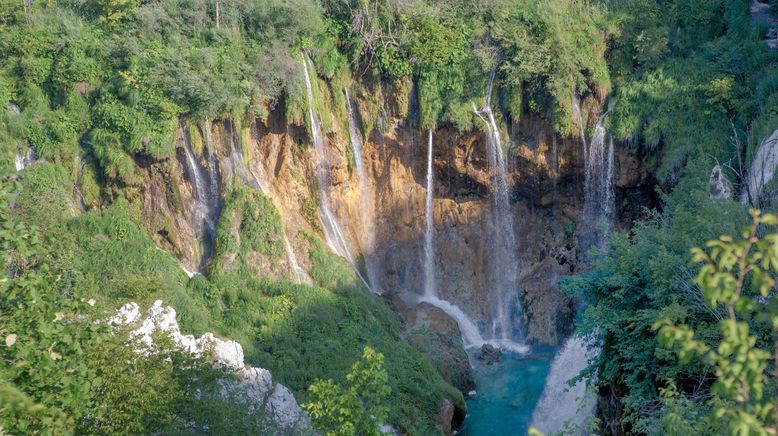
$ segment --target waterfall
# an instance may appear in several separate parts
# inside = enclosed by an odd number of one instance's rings
[[[83,168],[84,164],[79,155],[75,157],[76,181],[75,179],[74,189],[76,200],[79,206],[82,213],[86,212],[86,207],[84,199],[81,190],[81,184]]]
[[[316,169],[320,193],[320,219],[326,243],[333,252],[347,260],[352,266],[357,275],[367,288],[371,289],[369,285],[360,272],[354,258],[349,249],[347,241],[336,219],[330,209],[327,191],[330,185],[330,168],[327,159],[322,136],[315,112],[314,104],[313,87],[308,67],[308,62],[304,54],[301,54],[304,72],[307,95],[310,125],[317,162]]]
[[[588,391],[585,380],[580,380],[572,387],[566,383],[576,377],[587,366],[589,359],[593,358],[600,351],[589,347],[584,339],[574,336],[569,339],[554,358],[542,395],[532,415],[532,425],[545,434],[555,434],[563,429],[566,424],[572,425],[578,434],[584,434],[586,421],[592,416],[596,402],[596,397],[592,392]]]
[[[347,89],[344,88],[347,106],[350,144],[352,149],[360,191],[361,250],[363,257],[368,280],[373,291],[380,293],[382,292],[378,284],[379,280],[378,266],[372,252],[375,248],[375,235],[373,214],[371,210],[371,203],[372,193],[364,163],[363,144],[354,108]]]
[[[613,138],[605,131],[604,122],[611,105],[602,113],[597,122],[591,139],[588,144],[584,142],[585,179],[584,184],[584,206],[582,222],[582,247],[584,252],[593,247],[604,248],[615,217],[614,166],[614,159]]]
[[[202,256],[200,268],[204,267],[206,262],[211,255],[213,240],[215,236],[215,232],[220,208],[220,200],[218,186],[218,181],[214,184],[207,183],[202,168],[191,147],[188,134],[184,141],[184,149],[186,156],[190,177],[194,183],[195,214],[194,217],[196,219],[195,228],[199,230],[203,240],[202,245],[203,245],[204,255]],[[212,166],[208,172],[213,173],[218,169]]]
[[[31,147],[27,150],[26,154],[22,155],[17,153],[15,156],[15,168],[17,172],[24,170],[27,167],[34,162],[35,158],[35,154],[33,148]]]
[[[213,147],[211,129],[212,124],[208,118],[206,118],[204,124],[207,153],[208,151],[209,178],[210,188],[212,193],[219,193],[219,188],[218,181],[216,157],[215,151]]]
[[[188,140],[184,141],[184,148],[190,173],[194,182],[194,196],[196,204],[196,213],[198,218],[210,228],[212,225],[208,209],[207,198],[207,190],[200,166],[195,157]]]
[[[495,300],[493,311],[492,337],[503,341],[520,339],[521,333],[518,328],[520,324],[521,305],[518,299],[518,261],[517,244],[510,200],[510,189],[507,179],[508,172],[500,133],[491,106],[491,98],[497,65],[491,71],[484,107],[475,113],[486,123],[489,132],[487,157],[493,185],[492,200],[492,228],[489,245],[492,250],[491,261],[489,266]]]
[[[307,273],[304,268],[301,267],[297,261],[294,251],[288,238],[284,232],[283,237],[287,253],[289,264],[292,271],[297,279],[298,283],[306,280],[309,278]]]
[[[425,210],[424,258],[424,295],[426,298],[437,297],[436,283],[435,278],[435,269],[434,228],[433,199],[434,189],[433,156],[433,136],[432,129],[429,129],[428,134],[427,168]]]
[[[579,131],[582,144],[584,148],[584,153],[587,153],[585,126],[579,100],[573,92],[572,101],[572,114],[576,121],[579,127]]]
[[[428,303],[442,310],[457,322],[465,348],[477,348],[488,342],[505,350],[521,353],[528,351],[528,347],[514,342],[507,338],[495,338],[488,341],[484,340],[475,323],[457,306],[438,297],[436,288],[435,265],[434,226],[433,201],[434,194],[433,140],[433,131],[429,129],[428,134],[426,191],[425,206],[424,262],[423,268],[424,274],[424,291],[419,301]]]

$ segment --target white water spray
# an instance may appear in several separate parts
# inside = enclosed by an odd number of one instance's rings
[[[308,103],[308,108],[311,132],[313,137],[314,149],[317,159],[316,171],[320,190],[320,218],[326,242],[330,249],[338,255],[346,259],[352,266],[359,279],[370,289],[369,285],[360,272],[354,258],[349,249],[347,241],[337,221],[331,211],[327,194],[327,189],[330,185],[330,167],[327,159],[319,124],[316,117],[314,107],[313,87],[308,67],[308,62],[304,54],[301,54],[304,72]]]
[[[532,420],[532,425],[545,434],[554,434],[560,431],[567,425],[576,430],[576,434],[585,434],[585,424],[592,415],[596,404],[596,396],[591,392],[587,390],[586,380],[580,380],[571,387],[567,382],[576,377],[587,365],[589,360],[600,352],[594,348],[589,348],[585,340],[574,336],[567,341],[554,358],[542,395],[533,413]]]

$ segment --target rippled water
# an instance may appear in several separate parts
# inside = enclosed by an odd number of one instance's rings
[[[554,354],[554,348],[534,348],[524,355],[513,353],[503,355],[501,361],[489,366],[481,364],[477,359],[471,357],[477,388],[476,394],[467,400],[468,414],[463,427],[457,434],[469,436],[480,436],[525,435],[531,423],[533,411],[542,394]]]

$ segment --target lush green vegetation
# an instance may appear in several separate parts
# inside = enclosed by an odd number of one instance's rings
[[[315,109],[327,131],[336,119],[345,126],[343,87],[353,87],[363,104],[362,123],[368,131],[378,124],[383,88],[411,95],[406,111],[412,124],[424,129],[447,123],[461,129],[482,128],[472,109],[483,104],[491,70],[497,66],[492,100],[510,124],[529,112],[548,121],[559,133],[573,135],[572,96],[610,97],[614,107],[606,121],[610,133],[635,150],[660,177],[662,206],[627,232],[613,235],[612,247],[593,262],[591,272],[565,281],[564,288],[587,303],[580,328],[595,335],[602,352],[589,368],[600,390],[624,409],[603,411],[606,424],[645,434],[722,432],[721,415],[774,426],[764,410],[775,398],[774,382],[758,396],[731,390],[732,372],[723,344],[752,359],[746,383],[750,388],[774,369],[758,351],[773,346],[772,329],[751,303],[751,278],[743,301],[717,300],[699,272],[711,264],[689,266],[689,250],[722,234],[735,234],[748,219],[745,207],[729,199],[710,200],[707,181],[713,164],[722,163],[729,178],[738,183],[763,137],[778,127],[778,55],[761,41],[767,28],[749,25],[748,0],[550,0],[425,0],[405,1],[353,0],[56,0],[44,2],[0,0],[0,176],[19,183],[14,205],[2,204],[3,256],[10,254],[12,278],[2,282],[0,330],[0,416],[4,430],[26,432],[55,428],[78,433],[86,427],[144,432],[175,432],[192,419],[216,432],[223,425],[256,426],[240,408],[228,409],[215,395],[191,402],[193,388],[207,393],[220,374],[169,349],[146,361],[127,351],[123,335],[113,336],[91,322],[130,300],[147,307],[156,298],[176,307],[185,330],[198,334],[207,330],[240,341],[250,364],[268,368],[317,414],[319,428],[327,431],[343,422],[353,423],[357,432],[374,424],[354,402],[355,375],[347,376],[366,345],[384,357],[387,415],[382,406],[370,412],[411,434],[433,434],[438,402],[443,396],[463,401],[419,353],[399,340],[402,324],[380,299],[359,288],[352,271],[328,251],[315,235],[294,235],[306,242],[311,286],[285,281],[283,230],[278,212],[260,193],[239,185],[226,195],[208,275],[188,279],[174,258],[157,248],[140,227],[138,162],[173,157],[175,126],[225,118],[244,126],[282,107],[289,123],[308,124],[307,99],[302,73],[302,59],[311,59]],[[18,176],[12,175],[14,157],[32,148],[41,160]],[[73,194],[78,162],[83,162],[80,191],[92,211],[82,214]],[[680,340],[685,357],[704,350],[708,358],[681,362],[666,345]],[[304,205],[305,218],[316,228],[316,200]],[[720,330],[729,305],[736,310],[734,325]],[[194,149],[203,147],[193,128]],[[379,354],[363,357],[373,366]],[[141,376],[154,383],[137,384]]]
[[[147,307],[158,298],[176,308],[183,331],[199,334],[209,331],[241,342],[249,365],[271,369],[275,380],[291,388],[300,402],[308,401],[308,387],[320,378],[344,384],[351,365],[360,358],[364,345],[381,353],[391,393],[387,399],[389,422],[413,434],[433,434],[438,402],[445,396],[464,405],[461,394],[445,382],[421,354],[400,340],[401,321],[379,298],[358,286],[353,271],[343,260],[328,252],[320,240],[309,235],[311,275],[316,285],[302,285],[278,279],[271,264],[283,256],[282,228],[277,210],[260,192],[239,186],[226,199],[216,239],[216,255],[208,277],[198,275],[189,280],[173,257],[157,248],[127,213],[127,203],[119,202],[108,208],[78,215],[67,192],[63,194],[55,164],[37,163],[23,173],[23,184],[14,209],[5,209],[15,223],[40,226],[45,243],[36,247],[35,258],[45,260],[51,280],[44,292],[47,297],[66,304],[71,299],[94,299],[93,316],[109,313],[130,300]],[[176,377],[160,381],[156,395],[170,388],[169,409],[153,420],[134,415],[126,419],[144,419],[143,431],[167,428],[182,413],[197,413],[204,407],[202,420],[211,421],[207,404],[194,401],[179,405],[195,386],[172,387],[171,383],[184,383],[194,373],[168,367],[165,377]],[[123,341],[95,342],[91,339],[78,347],[108,359]],[[145,366],[122,371],[127,375],[120,383],[135,383],[148,368],[150,378],[157,367]],[[20,258],[12,264],[27,274],[34,266]],[[25,323],[27,318],[13,315],[8,322]],[[96,374],[85,374],[73,383],[82,383]],[[79,419],[74,411],[65,411],[67,419]],[[29,332],[9,327],[17,336]],[[142,404],[138,402],[137,413],[144,413]],[[71,351],[68,358],[79,359]],[[56,307],[49,310],[66,313]]]
[[[0,362],[0,429],[11,434],[136,433],[160,432],[175,433],[206,427],[217,432],[238,430],[263,433],[268,427],[261,415],[250,414],[246,407],[221,395],[220,379],[231,376],[213,368],[208,363],[171,348],[161,337],[154,354],[147,356],[134,352],[126,331],[111,329],[102,319],[106,314],[90,295],[94,292],[87,287],[73,286],[66,273],[78,271],[78,265],[65,271],[55,266],[46,246],[53,243],[33,226],[28,226],[14,214],[10,214],[8,204],[14,198],[4,188],[0,222],[0,246],[4,263],[9,265],[11,276],[0,283]]]
[[[342,436],[361,435],[380,436],[380,424],[386,421],[389,410],[384,401],[392,390],[387,386],[388,374],[383,368],[383,355],[366,346],[361,360],[354,365],[347,377],[349,386],[345,389],[331,380],[318,380],[308,388],[311,395],[311,401],[303,405],[313,419],[317,430],[328,436]]]
[[[646,163],[655,167],[662,185],[660,210],[652,212],[629,231],[612,236],[610,249],[595,260],[589,273],[563,281],[564,288],[587,303],[582,319],[582,332],[594,335],[602,353],[589,365],[588,374],[596,373],[599,392],[611,400],[612,407],[602,411],[604,433],[624,431],[640,434],[761,434],[759,428],[773,428],[775,419],[763,410],[775,399],[775,379],[762,353],[773,351],[772,327],[753,303],[758,279],[747,279],[740,303],[726,296],[732,296],[727,278],[716,285],[705,278],[714,264],[728,274],[747,276],[748,272],[732,266],[723,244],[712,253],[715,262],[702,267],[688,263],[691,249],[723,234],[737,234],[748,221],[745,206],[729,199],[710,199],[708,181],[712,165],[721,162],[729,178],[738,183],[764,135],[778,128],[776,106],[778,75],[776,54],[761,40],[766,29],[749,27],[749,1],[653,2],[611,0],[607,6],[615,28],[608,58],[614,89],[613,109],[608,118],[609,131],[646,156]],[[737,324],[724,323],[729,305],[737,306]],[[749,388],[745,396],[730,385],[735,380]],[[680,344],[681,359],[666,346],[673,342]],[[690,359],[693,354],[715,349],[704,359]],[[681,329],[664,328],[659,336],[654,327],[677,324]],[[756,380],[767,385],[763,392],[752,389]],[[702,259],[699,250],[695,256],[696,263]]]

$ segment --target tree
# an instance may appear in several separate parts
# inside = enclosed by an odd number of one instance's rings
[[[330,380],[317,380],[309,387],[310,401],[302,405],[312,416],[315,429],[328,436],[380,435],[380,425],[385,422],[389,411],[385,401],[391,391],[387,384],[389,376],[383,366],[384,356],[369,347],[364,347],[362,359],[354,364],[347,378],[349,385],[345,388]]]
[[[677,326],[665,320],[655,323],[654,328],[659,330],[659,341],[666,346],[675,348],[683,364],[700,358],[714,369],[716,378],[712,391],[712,398],[706,402],[713,412],[704,424],[725,425],[729,434],[778,434],[778,404],[772,396],[774,392],[764,390],[767,381],[775,382],[778,377],[778,309],[775,299],[775,275],[778,271],[778,232],[758,237],[764,226],[778,226],[778,216],[751,210],[752,224],[744,230],[740,239],[724,236],[706,243],[708,251],[698,248],[692,250],[692,260],[702,265],[694,281],[699,286],[706,304],[715,310],[723,308],[727,315],[719,322],[720,340],[714,348],[697,337],[692,329],[683,325]],[[775,366],[771,381],[767,372],[770,355],[761,339],[760,330],[764,330],[764,323],[772,330]]]

